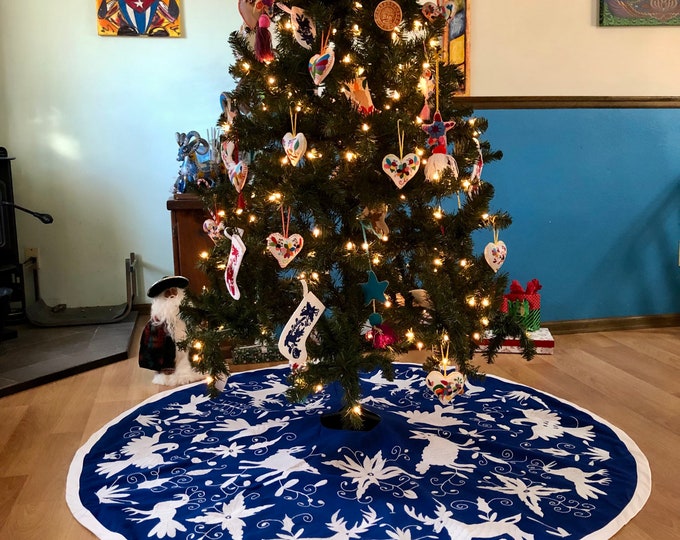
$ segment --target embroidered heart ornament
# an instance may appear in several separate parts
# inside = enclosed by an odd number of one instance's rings
[[[489,242],[484,249],[484,256],[486,261],[495,273],[503,264],[507,255],[507,247],[503,241],[496,242]]]
[[[307,142],[303,133],[297,133],[294,137],[292,133],[288,132],[283,137],[282,142],[287,158],[293,166],[296,166],[305,154],[307,147]]]
[[[420,166],[420,159],[415,153],[409,153],[401,159],[393,154],[386,155],[383,159],[382,166],[384,171],[392,180],[400,190],[417,172]]]
[[[224,222],[217,223],[212,219],[206,219],[203,224],[203,228],[204,232],[206,232],[213,242],[217,243],[218,240],[222,238],[225,227]]]
[[[237,163],[232,163],[227,166],[228,174],[230,180],[232,184],[238,193],[240,193],[245,185],[246,181],[247,181],[248,169],[247,165],[244,162],[240,161]]]
[[[267,238],[267,248],[272,254],[279,264],[280,268],[284,268],[301,252],[304,242],[303,237],[297,233],[287,237],[279,233],[272,233]]]
[[[321,54],[314,55],[309,61],[308,68],[314,82],[317,86],[321,84],[333,67],[335,59],[334,50],[326,48]]]
[[[465,377],[457,371],[452,371],[445,375],[438,371],[431,371],[427,376],[426,381],[428,388],[430,388],[442,404],[446,404],[450,402],[455,395],[459,395],[464,393]]]

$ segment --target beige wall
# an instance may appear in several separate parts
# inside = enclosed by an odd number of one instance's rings
[[[680,52],[680,27],[598,27],[598,0],[468,0],[471,4],[471,96],[680,96],[680,72],[677,68],[677,59]]]

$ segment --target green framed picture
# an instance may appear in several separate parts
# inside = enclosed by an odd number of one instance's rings
[[[680,26],[680,0],[600,0],[599,21],[600,26]]]

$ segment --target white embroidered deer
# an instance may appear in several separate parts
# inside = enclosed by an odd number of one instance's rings
[[[534,536],[521,530],[516,524],[521,520],[521,513],[498,521],[488,521],[470,524],[459,521],[453,518],[453,513],[439,502],[435,512],[436,517],[429,517],[415,512],[415,508],[404,506],[406,514],[424,524],[433,526],[435,533],[439,533],[443,530],[447,531],[451,540],[467,540],[502,537],[514,540],[533,540]]]
[[[362,521],[356,523],[352,528],[347,528],[347,521],[343,518],[339,517],[340,510],[336,511],[332,516],[330,522],[326,523],[329,530],[335,533],[331,536],[323,537],[298,537],[301,531],[292,536],[288,537],[279,535],[278,537],[287,540],[354,540],[363,538],[367,538],[364,534],[383,518],[378,517],[375,511],[369,505],[368,510],[362,510],[363,517]]]
[[[456,463],[461,450],[479,450],[479,448],[474,446],[474,439],[468,439],[464,444],[460,444],[440,436],[436,433],[421,431],[411,431],[412,435],[410,438],[424,440],[428,441],[428,445],[424,448],[420,462],[416,466],[416,471],[422,474],[426,473],[431,466],[443,466],[461,472],[472,472],[476,465],[469,463]]]
[[[280,449],[274,454],[261,461],[253,461],[243,460],[240,462],[239,469],[246,470],[263,468],[272,470],[257,477],[255,481],[260,482],[269,479],[262,484],[266,486],[279,480],[284,480],[292,473],[304,472],[314,474],[319,474],[318,470],[310,465],[303,459],[292,456],[306,449],[304,446],[295,446],[287,449]]]

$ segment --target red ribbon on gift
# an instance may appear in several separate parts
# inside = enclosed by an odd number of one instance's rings
[[[540,295],[538,292],[542,287],[540,283],[537,279],[533,279],[527,283],[526,290],[517,280],[513,280],[510,286],[510,292],[504,295],[500,310],[503,312],[508,312],[508,301],[527,300],[529,305],[530,310],[540,309]]]

